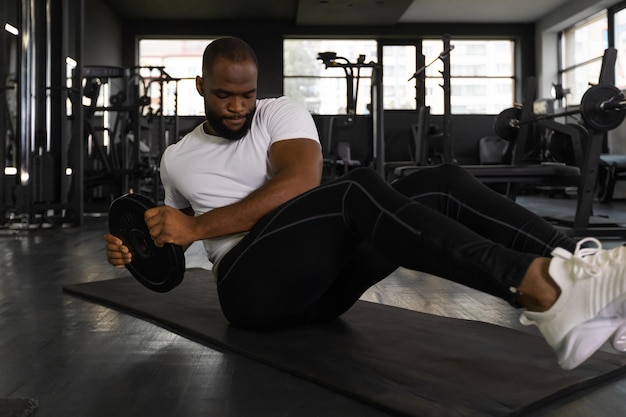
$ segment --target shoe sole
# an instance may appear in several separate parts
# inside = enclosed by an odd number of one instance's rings
[[[564,339],[561,345],[556,351],[559,361],[560,366],[564,369],[569,370],[576,367],[585,361],[597,351],[611,336],[615,335],[618,329],[625,325],[624,319],[620,318],[596,318],[573,328]]]
[[[616,351],[621,352],[626,352],[626,319],[622,325],[615,333],[612,340],[612,346]]]
[[[566,335],[561,344],[556,350],[557,355],[559,359],[559,363],[563,369],[572,369],[581,364],[597,351],[608,339],[612,337],[611,343],[614,349],[620,352],[626,352],[626,294],[623,294],[602,310],[595,318],[590,320],[575,327]]]

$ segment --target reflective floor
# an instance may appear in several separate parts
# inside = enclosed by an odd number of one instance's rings
[[[0,240],[0,398],[17,397],[37,399],[40,404],[35,416],[108,416],[255,416],[353,416],[374,417],[388,414],[308,382],[231,353],[203,346],[147,322],[62,293],[62,286],[70,283],[94,281],[127,275],[126,271],[113,269],[105,262],[101,237],[106,228],[106,218],[86,218],[84,227],[20,231],[2,230]],[[400,269],[365,294],[364,299],[442,315],[480,320],[533,332],[518,323],[519,313],[497,299],[428,275]],[[626,414],[626,380],[617,380],[569,401],[553,405],[536,416],[613,416]],[[571,199],[523,198],[519,201],[537,211],[553,210],[561,212],[571,206]],[[616,202],[598,208],[604,213],[626,221],[626,202]],[[610,240],[607,245],[622,244],[621,240]]]

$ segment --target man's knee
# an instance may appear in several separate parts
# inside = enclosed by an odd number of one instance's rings
[[[363,185],[364,185],[367,189],[369,185],[382,183],[387,184],[387,183],[381,176],[378,172],[371,168],[364,167],[360,167],[352,170],[347,173],[344,177],[344,179],[348,179]]]
[[[399,191],[405,193],[411,193],[417,188],[424,191],[431,190],[437,190],[441,191],[453,189],[458,186],[465,187],[469,184],[475,181],[474,177],[466,170],[458,165],[450,164],[444,164],[436,166],[422,169],[404,178],[393,183],[393,187]]]
[[[453,164],[443,164],[424,170],[426,174],[433,178],[437,178],[454,181],[468,176],[469,172],[460,166]]]

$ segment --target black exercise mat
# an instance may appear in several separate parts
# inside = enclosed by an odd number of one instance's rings
[[[571,371],[564,371],[558,366],[553,352],[540,337],[494,325],[474,321],[446,318],[368,302],[359,302],[339,320],[330,323],[267,333],[245,331],[229,326],[221,314],[213,280],[209,272],[189,269],[183,283],[171,292],[163,294],[148,291],[131,277],[65,286],[65,291],[133,314],[209,346],[224,348],[306,379],[395,415],[408,416],[499,416],[522,415],[580,390],[594,386],[625,373],[626,357],[599,352],[583,365]]]
[[[12,398],[0,398],[0,417],[27,417],[32,415],[38,406],[38,402],[32,399]]]

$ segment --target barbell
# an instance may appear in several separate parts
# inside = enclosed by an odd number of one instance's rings
[[[528,120],[520,120],[522,116],[522,107],[514,107],[503,110],[494,120],[494,131],[500,137],[509,141],[514,141],[521,126],[525,124],[533,124],[543,120],[548,120],[571,115],[581,115],[584,122],[587,127],[597,131],[608,131],[616,128],[623,122],[626,115],[626,100],[622,91],[612,84],[598,84],[590,87],[582,96],[580,105],[575,109],[551,114],[537,115]]]

